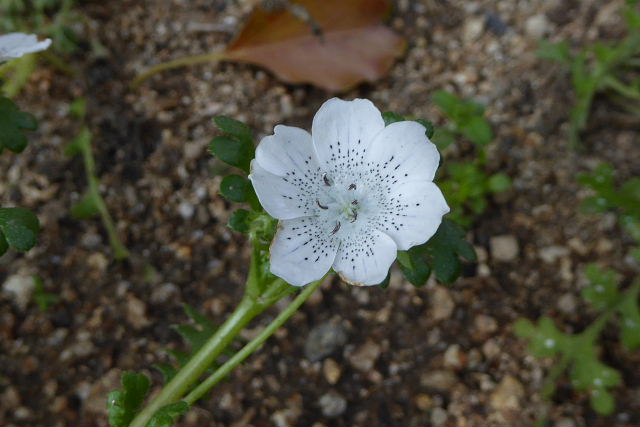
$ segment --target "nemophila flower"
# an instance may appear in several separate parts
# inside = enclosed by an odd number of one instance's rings
[[[21,57],[26,54],[41,51],[47,49],[51,43],[51,39],[46,39],[42,41],[38,41],[37,37],[33,35],[21,33],[7,33],[9,34],[0,35],[0,63],[2,62]]]
[[[271,247],[271,272],[294,285],[301,286],[321,278],[332,267],[344,280],[357,285],[375,285],[384,280],[397,252],[425,242],[437,231],[443,215],[450,211],[441,192],[432,181],[439,163],[439,152],[426,136],[423,125],[412,121],[397,122],[385,127],[381,113],[370,101],[362,99],[346,101],[335,98],[324,103],[313,119],[311,134],[302,129],[280,125],[275,127],[274,134],[263,138],[256,150],[256,156],[252,163],[250,177],[262,206],[272,216],[280,220],[278,232]]]

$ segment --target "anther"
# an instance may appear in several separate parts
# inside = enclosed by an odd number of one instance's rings
[[[336,224],[335,228],[332,230],[331,234],[334,235],[339,231],[341,224],[338,220],[336,223]]]
[[[322,176],[323,181],[326,186],[331,186],[331,183],[325,172]]]
[[[328,206],[325,206],[320,203],[318,199],[317,202],[317,204],[320,208],[325,210],[328,209]]]
[[[351,223],[355,222],[357,219],[357,211],[355,211],[353,212],[353,216],[350,220]]]
[[[348,188],[348,190],[355,190],[356,188],[356,184],[352,183]]]
[[[350,203],[355,206],[358,205],[358,200],[354,200]]]

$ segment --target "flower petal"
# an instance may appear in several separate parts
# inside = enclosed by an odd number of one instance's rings
[[[436,147],[426,136],[425,129],[421,124],[411,121],[403,121],[390,124],[376,136],[366,154],[366,160],[372,167],[376,167],[383,178],[387,178],[387,183],[396,184],[408,181],[432,181],[439,164],[440,156]]]
[[[271,272],[294,286],[302,286],[313,281],[321,279],[331,267],[335,259],[339,244],[338,240],[327,232],[325,225],[317,217],[304,217],[290,220],[280,221],[279,230],[270,249]]]
[[[399,250],[406,250],[416,245],[424,243],[434,235],[440,225],[443,216],[450,210],[440,190],[432,181],[414,181],[402,184],[393,188],[386,203],[381,207],[376,215],[371,219],[372,223],[377,223],[377,228],[392,238],[395,242]]]
[[[311,180],[301,179],[291,175],[279,176],[272,173],[263,168],[259,162],[255,160],[251,162],[251,173],[249,176],[259,200],[265,211],[275,218],[283,220],[302,217],[315,214],[318,209],[316,202],[317,198],[317,186]]]
[[[376,285],[383,281],[386,277],[390,267],[397,255],[397,247],[394,241],[387,235],[377,230],[373,230],[368,233],[353,234],[343,237],[333,267],[341,276],[344,280],[356,285]]]
[[[312,127],[313,144],[320,163],[330,174],[345,168],[351,168],[361,164],[364,154],[376,135],[384,129],[384,121],[380,112],[368,99],[356,99],[352,101],[344,101],[337,98],[332,98],[324,103],[314,117]]]
[[[51,43],[50,38],[39,42],[36,36],[31,34],[17,33],[7,33],[9,34],[0,35],[0,61],[2,61],[20,57],[26,54],[41,51],[47,49]]]
[[[310,171],[317,172],[318,164],[313,146],[311,135],[306,131],[299,128],[279,125],[274,128],[274,135],[270,135],[263,138],[256,149],[256,161],[266,170],[278,176],[284,176],[288,173],[295,172],[302,176],[305,172]]]

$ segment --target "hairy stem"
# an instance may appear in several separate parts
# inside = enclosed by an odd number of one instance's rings
[[[245,297],[230,316],[217,330],[207,342],[189,361],[149,404],[132,420],[129,427],[144,427],[155,413],[165,405],[176,402],[182,398],[192,384],[210,367],[213,362],[246,325],[251,320],[265,308],[262,304],[253,299]]]
[[[290,305],[277,316],[262,332],[246,345],[237,353],[186,396],[184,400],[190,405],[192,405],[249,356],[254,352],[281,326],[289,319],[314,291],[318,288],[322,281],[322,279],[306,286],[302,292],[292,301]]]

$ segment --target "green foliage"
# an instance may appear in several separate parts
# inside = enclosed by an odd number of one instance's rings
[[[58,296],[54,294],[46,292],[43,285],[41,278],[37,276],[32,277],[35,285],[33,294],[34,300],[42,312],[47,311],[50,305],[55,304],[58,300]]]
[[[623,228],[636,242],[640,243],[640,177],[633,177],[616,188],[615,177],[615,172],[612,166],[606,163],[600,163],[592,174],[580,174],[577,179],[581,184],[593,190],[596,194],[585,199],[580,206],[583,213],[601,213],[609,211],[617,213],[620,224]]]
[[[178,369],[186,364],[190,359],[206,342],[217,330],[217,326],[205,316],[189,305],[185,303],[183,308],[188,317],[194,322],[194,324],[172,325],[172,329],[176,331],[190,346],[190,351],[187,352],[169,349],[167,351],[176,361]],[[154,365],[162,374],[165,382],[169,382],[177,372],[176,367],[171,364],[164,363]]]
[[[382,116],[386,126],[399,121],[411,120],[415,121],[419,123],[425,127],[425,133],[427,137],[431,139],[434,134],[434,127],[432,123],[426,120],[422,119],[406,119],[402,115],[392,112],[384,112]]]
[[[96,172],[95,160],[92,149],[92,135],[87,125],[83,125],[78,135],[67,144],[64,148],[65,155],[70,156],[80,155],[83,161],[86,173],[88,184],[88,189],[81,199],[71,207],[71,214],[74,218],[85,219],[99,214],[105,228],[109,237],[109,241],[116,259],[123,259],[129,256],[128,251],[119,238],[114,224],[105,202],[100,193],[100,182]],[[86,100],[83,98],[78,98],[70,104],[70,113],[83,122],[86,114]]]
[[[164,406],[157,411],[152,417],[147,424],[146,427],[171,427],[178,417],[186,413],[189,409],[188,403],[184,401],[179,401]]]
[[[9,246],[21,251],[27,251],[33,247],[37,241],[37,236],[40,230],[39,222],[35,214],[28,210],[15,207],[17,208],[0,208],[0,255],[2,255],[7,251]]]
[[[570,140],[573,146],[579,143],[580,133],[585,130],[594,97],[597,93],[604,92],[608,93],[625,108],[635,115],[640,114],[640,82],[634,69],[638,67],[638,54],[640,54],[640,13],[630,4],[622,12],[627,21],[628,33],[623,39],[610,43],[597,43],[585,47],[577,53],[573,55],[567,42],[551,43],[547,41],[541,41],[538,50],[539,57],[563,64],[570,70],[575,99],[573,108],[570,113]]]
[[[621,292],[615,272],[601,269],[592,263],[586,267],[585,274],[590,283],[582,292],[582,296],[596,309],[602,313],[588,328],[577,334],[564,333],[557,328],[552,319],[543,316],[539,319],[537,325],[526,319],[519,319],[514,326],[515,334],[529,340],[528,348],[530,353],[537,357],[550,357],[559,356],[560,360],[551,370],[543,390],[546,397],[550,397],[555,392],[555,383],[561,374],[568,369],[572,385],[577,390],[589,390],[592,409],[602,414],[612,414],[615,408],[615,401],[609,389],[621,384],[622,380],[621,374],[613,368],[606,365],[598,359],[598,338],[611,320],[617,315],[621,341],[628,350],[640,348],[640,280],[630,287]]]
[[[493,139],[493,133],[490,125],[484,118],[484,107],[481,105],[471,100],[462,99],[446,91],[437,91],[432,95],[432,100],[452,122],[453,127],[448,130],[454,133],[462,135],[479,147],[486,147]]]
[[[246,178],[241,176],[232,174],[225,177],[222,181],[220,187],[220,193],[225,197],[232,201],[241,203],[244,202],[249,202],[253,206],[260,206],[251,182]]]
[[[250,163],[254,156],[255,152],[251,129],[246,124],[224,116],[219,116],[214,118],[214,122],[219,129],[227,135],[214,138],[209,148],[210,152],[224,162],[232,166],[242,169],[244,172],[249,173],[250,169]]]
[[[429,241],[421,245],[415,246],[407,251],[398,251],[398,259],[401,269],[407,280],[416,286],[423,286],[430,276],[432,271],[435,272],[436,278],[443,283],[451,283],[459,276],[461,267],[460,257],[472,262],[476,260],[476,256],[473,246],[464,239],[465,234],[463,229],[453,221],[445,218],[435,234]]]
[[[125,372],[121,379],[122,390],[115,390],[109,393],[107,400],[108,417],[111,427],[128,427],[130,423],[139,411],[150,389],[150,381],[145,375],[132,372]]]
[[[23,132],[27,130],[32,131],[37,130],[37,123],[35,117],[28,113],[21,111],[10,99],[0,96],[0,155],[5,148],[15,153],[20,153],[27,147],[27,138]]]
[[[455,142],[456,138],[463,137],[473,143],[476,156],[472,161],[460,162],[449,162],[445,164],[443,176],[439,183],[451,210],[449,217],[464,227],[470,226],[474,218],[484,212],[488,205],[487,196],[508,190],[511,186],[511,180],[507,175],[500,173],[489,175],[485,173],[486,155],[485,148],[494,139],[490,124],[484,117],[485,110],[483,106],[473,101],[459,98],[453,94],[443,91],[436,91],[433,96],[433,101],[452,122],[447,126],[436,129],[433,138],[434,142],[442,151]]]

